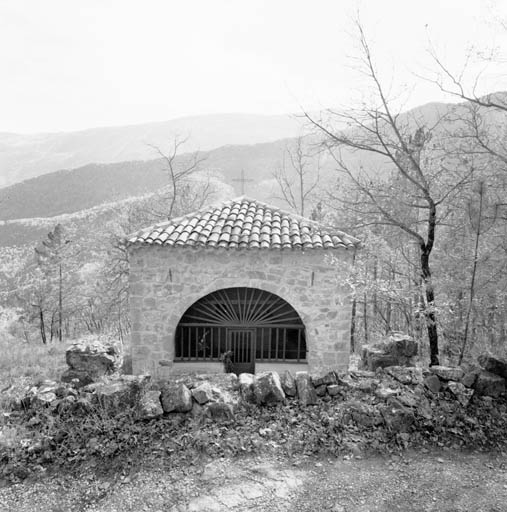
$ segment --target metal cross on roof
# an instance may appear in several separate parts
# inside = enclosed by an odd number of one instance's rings
[[[245,195],[245,183],[248,182],[254,182],[254,180],[245,178],[245,173],[243,168],[241,171],[241,178],[236,178],[231,180],[237,182],[241,182],[241,194],[244,195]]]

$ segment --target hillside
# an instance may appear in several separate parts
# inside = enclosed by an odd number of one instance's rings
[[[206,151],[228,144],[255,144],[295,136],[299,134],[302,124],[302,119],[288,115],[270,116],[246,114],[219,114],[181,118],[168,121],[128,126],[97,128],[65,133],[20,134],[8,133],[0,133],[0,187],[5,186],[44,174],[62,169],[72,169],[92,163],[110,163],[139,160],[152,160],[156,153],[148,144],[165,147],[174,135],[189,136],[184,151]]]
[[[92,164],[76,169],[51,173],[0,189],[0,220],[6,220],[37,217],[48,217],[76,212],[108,202],[121,200],[155,191],[168,183],[164,162],[160,159],[145,161],[132,161],[110,164]],[[262,182],[271,179],[271,175],[278,165],[287,141],[244,146],[227,146],[201,154],[206,158],[202,166],[203,170],[221,174],[225,183],[233,186],[237,194],[241,193],[241,183],[233,181],[244,168],[246,178],[255,178],[255,182],[247,185],[248,192],[266,199],[269,194]]]

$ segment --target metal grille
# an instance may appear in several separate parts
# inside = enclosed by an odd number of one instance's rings
[[[278,296],[265,291],[252,288],[230,288],[215,292],[204,297],[191,306],[183,316],[177,328],[175,350],[175,360],[191,360],[218,361],[224,352],[231,350],[235,353],[234,358],[242,357],[247,339],[251,357],[258,361],[280,361],[297,362],[306,360],[306,343],[304,326],[299,316],[292,306]],[[231,337],[227,334],[232,330],[237,333],[232,339],[245,340],[236,347],[231,347]],[[240,331],[252,333],[241,338]]]

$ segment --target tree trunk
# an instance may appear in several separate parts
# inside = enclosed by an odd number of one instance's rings
[[[351,320],[350,337],[350,347],[351,353],[355,353],[355,339],[356,317],[357,301],[355,295],[352,302]]]
[[[429,259],[430,251],[425,247],[421,247],[421,273],[425,296],[425,313],[427,330],[430,350],[430,366],[439,365],[438,331],[437,331],[436,318],[434,310],[434,292],[431,277],[431,271],[429,265]]]
[[[59,341],[62,342],[62,330],[63,316],[62,312],[63,310],[62,289],[62,265],[60,262],[59,269]]]
[[[479,207],[474,249],[472,275],[469,290],[469,300],[466,315],[465,326],[462,345],[459,356],[458,364],[461,364],[464,356],[468,339],[468,335],[470,322],[470,317],[472,312],[475,289],[475,284],[478,262],[479,245],[481,232],[481,224],[483,205],[483,184],[481,184],[479,195]]]
[[[363,309],[363,315],[364,335],[364,339],[366,344],[368,344],[368,329],[367,308],[367,297],[365,292],[364,296]]]
[[[44,316],[42,309],[43,308],[39,308],[40,329],[40,330],[42,342],[43,344],[47,344],[47,341],[45,329]]]

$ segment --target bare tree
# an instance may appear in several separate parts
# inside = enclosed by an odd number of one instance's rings
[[[165,214],[169,220],[172,216],[184,182],[193,174],[201,169],[201,164],[207,159],[198,152],[180,155],[179,153],[189,137],[183,137],[176,135],[172,140],[169,151],[165,152],[157,146],[149,144],[153,148],[161,158],[164,163],[164,170],[167,174],[169,179],[170,194],[169,205]]]
[[[307,205],[319,183],[320,175],[320,154],[314,150],[313,153],[300,135],[295,141],[293,145],[287,145],[284,152],[281,165],[273,174],[282,195],[282,199],[296,212],[300,215],[304,217]]]
[[[459,156],[446,154],[443,138],[445,134],[437,131],[441,118],[434,126],[426,127],[419,124],[418,120],[395,111],[377,71],[371,50],[361,24],[358,20],[356,24],[360,51],[359,70],[372,88],[374,96],[370,106],[361,105],[358,109],[338,111],[328,111],[328,119],[316,119],[309,114],[304,114],[323,138],[323,144],[329,151],[344,179],[343,188],[349,192],[341,195],[340,199],[346,207],[358,213],[363,220],[363,225],[387,225],[406,234],[418,246],[421,295],[424,301],[421,309],[425,318],[430,350],[430,365],[439,365],[439,353],[435,291],[430,262],[430,258],[436,242],[437,227],[445,215],[443,204],[452,198],[468,180],[470,172],[459,166]],[[345,131],[335,130],[335,122],[350,127]],[[381,176],[379,171],[382,167],[389,170]],[[363,158],[369,156],[363,164]]]

